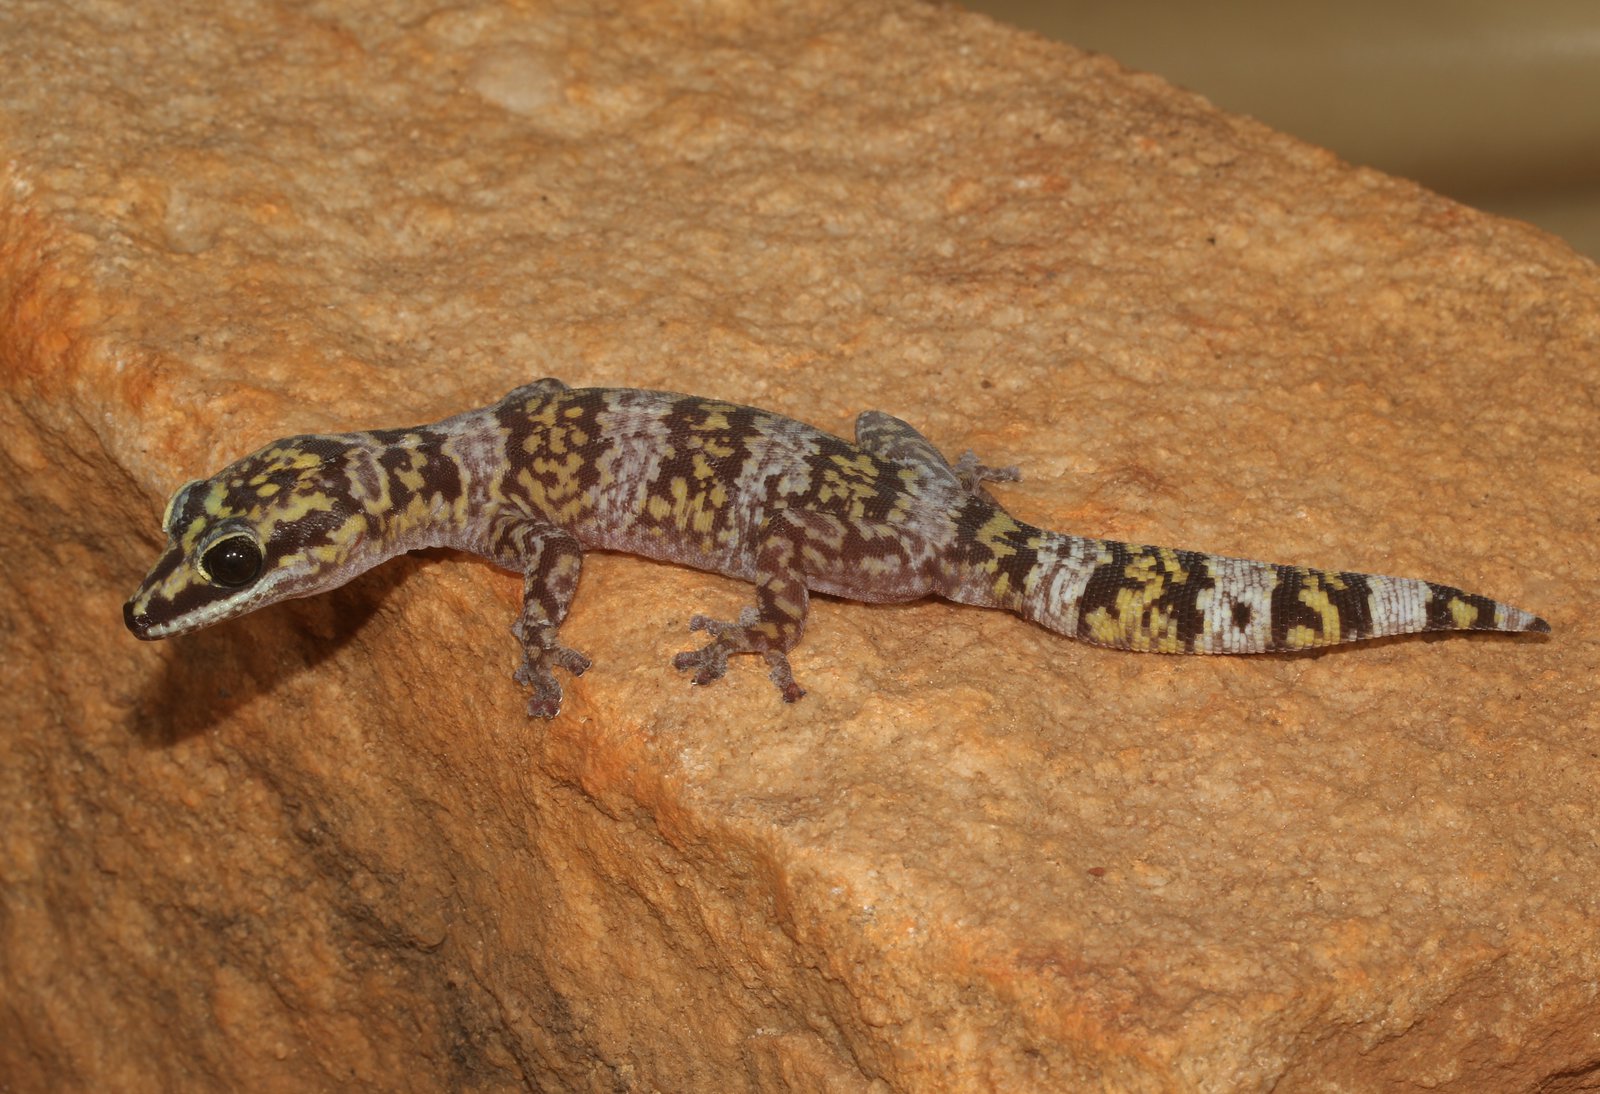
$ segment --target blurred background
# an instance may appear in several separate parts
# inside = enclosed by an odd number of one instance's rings
[[[1416,181],[1469,205],[1534,223],[1562,237],[1591,259],[1600,258],[1600,4],[1593,0],[1354,0],[1306,3],[1225,0],[1211,4],[1166,0],[964,0],[963,6],[1096,52],[1203,94],[1223,109],[1248,115],[1359,163]]]

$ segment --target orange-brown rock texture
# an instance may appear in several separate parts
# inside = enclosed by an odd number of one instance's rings
[[[13,1090],[1576,1090],[1600,1082],[1600,725],[1596,724],[1600,277],[1558,241],[1333,158],[1155,79],[955,10],[890,0],[789,3],[62,3],[15,0],[0,13],[0,573],[0,1087]],[[166,643],[136,643],[119,610],[157,551],[167,493],[284,433],[410,424],[480,404],[540,376],[718,394],[842,431],[868,406],[904,416],[945,447],[1026,469],[997,492],[1023,519],[1069,531],[1450,581],[1540,612],[1553,636],[1390,641],[1308,657],[1164,658],[1089,649],[1006,615],[950,605],[819,602],[793,664],[811,694],[785,707],[753,658],[698,689],[669,667],[695,611],[727,617],[749,596],[739,582],[619,555],[592,557],[565,636],[596,659],[554,722],[530,722],[512,680],[517,577],[445,552],[396,561],[337,591]]]

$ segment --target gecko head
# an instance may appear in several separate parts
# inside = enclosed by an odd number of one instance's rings
[[[370,461],[362,445],[350,437],[321,435],[284,438],[233,464],[210,479],[192,481],[179,488],[168,503],[162,522],[168,543],[159,560],[124,607],[125,624],[140,639],[157,639],[183,634],[281,600],[308,595],[336,586],[381,560],[363,558],[370,524],[362,499]]]

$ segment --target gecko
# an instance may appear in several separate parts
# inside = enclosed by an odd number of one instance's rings
[[[701,648],[676,654],[672,664],[703,686],[723,676],[733,654],[760,655],[784,702],[803,696],[788,659],[805,629],[811,592],[868,602],[905,602],[929,596],[1008,611],[1059,634],[1105,647],[1163,653],[1237,654],[1297,651],[1380,637],[1430,631],[1550,632],[1549,624],[1527,611],[1447,585],[1416,579],[1287,565],[1054,532],[1019,521],[1000,505],[985,484],[1019,480],[1017,469],[985,466],[969,451],[952,464],[914,427],[880,410],[858,415],[854,443],[788,417],[715,399],[631,388],[574,388],[546,378],[517,388],[491,405],[411,428],[287,437],[173,493],[162,518],[167,547],[124,608],[125,625],[141,640],[179,636],[278,602],[331,590],[399,553],[435,546],[471,552],[524,576],[522,606],[511,628],[523,655],[513,677],[528,689],[527,714],[548,719],[559,712],[563,693],[553,669],[580,676],[592,661],[559,641],[587,549],[616,550],[719,573],[754,585],[754,602],[731,621],[694,614],[688,627],[710,638]]]

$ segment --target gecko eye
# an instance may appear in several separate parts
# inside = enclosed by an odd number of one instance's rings
[[[201,567],[212,582],[225,587],[238,587],[248,584],[259,575],[263,560],[261,549],[252,538],[242,535],[234,535],[221,540],[206,550],[201,559]]]

